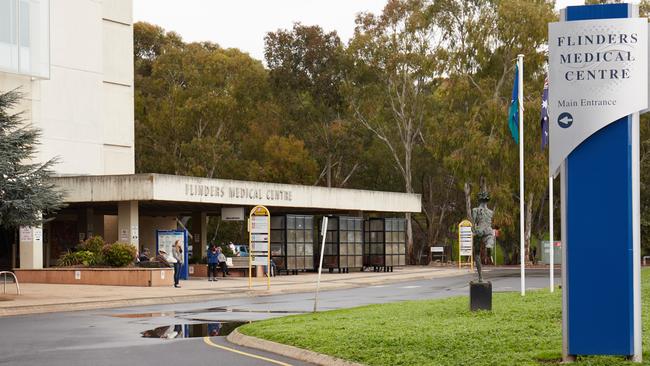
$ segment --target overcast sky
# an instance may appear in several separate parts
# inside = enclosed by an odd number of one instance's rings
[[[238,48],[249,53],[253,58],[263,59],[263,40],[266,33],[281,28],[291,28],[294,21],[309,25],[318,24],[327,31],[336,30],[343,41],[347,41],[353,33],[355,15],[366,10],[375,13],[380,13],[387,0],[134,0],[134,21],[144,21],[159,25],[168,30],[173,30],[180,34],[185,41],[212,41],[226,48]],[[557,9],[570,5],[584,4],[584,0],[557,0]]]

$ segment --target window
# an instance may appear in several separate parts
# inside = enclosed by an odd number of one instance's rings
[[[50,70],[49,60],[50,56],[49,35],[49,0],[0,0],[0,71],[27,75],[42,78],[49,78]]]

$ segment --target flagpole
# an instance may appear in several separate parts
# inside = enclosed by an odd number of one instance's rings
[[[550,293],[554,292],[554,241],[553,237],[554,233],[553,218],[554,214],[553,209],[554,209],[553,202],[553,177],[552,172],[549,176],[549,239],[550,245],[549,250],[550,260],[549,279]]]
[[[524,100],[523,93],[523,61],[524,55],[520,54],[517,56],[518,70],[518,85],[519,129],[519,162],[520,170],[519,174],[520,186],[520,264],[521,290],[521,295],[525,296],[525,256],[524,209],[524,128],[523,102]]]

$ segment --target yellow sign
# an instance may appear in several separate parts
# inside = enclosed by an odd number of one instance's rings
[[[265,206],[256,206],[250,211],[248,228],[249,234],[249,289],[252,289],[252,266],[266,266],[267,270],[267,290],[270,290],[270,276],[271,272],[270,257],[270,212]]]
[[[460,269],[463,263],[462,260],[463,257],[469,257],[469,264],[471,269],[473,269],[473,240],[472,223],[468,220],[464,220],[458,225],[459,247],[459,251],[458,264]]]

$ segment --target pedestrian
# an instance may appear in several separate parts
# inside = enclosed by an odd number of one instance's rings
[[[181,273],[181,268],[184,261],[183,250],[180,244],[180,240],[177,240],[174,245],[172,252],[173,258],[175,259],[175,263],[173,263],[174,267],[174,287],[178,288],[181,287],[179,284]]]
[[[150,252],[148,248],[144,248],[142,252],[140,253],[139,260],[141,262],[146,262],[150,261]]]
[[[169,255],[164,249],[161,249],[157,252],[159,253],[155,258],[156,261],[162,264],[167,267],[173,267],[172,262],[169,262],[174,260],[174,258]]]
[[[239,254],[236,249],[235,245],[232,241],[230,242],[229,242],[228,246],[233,254],[235,256],[239,256]]]
[[[219,266],[220,266],[222,271],[223,277],[229,276],[227,265],[226,261],[227,261],[226,257],[222,252],[221,247],[217,248],[217,255]]]
[[[208,266],[208,273],[209,281],[217,281],[217,267],[219,264],[217,247],[213,244],[207,254]]]

